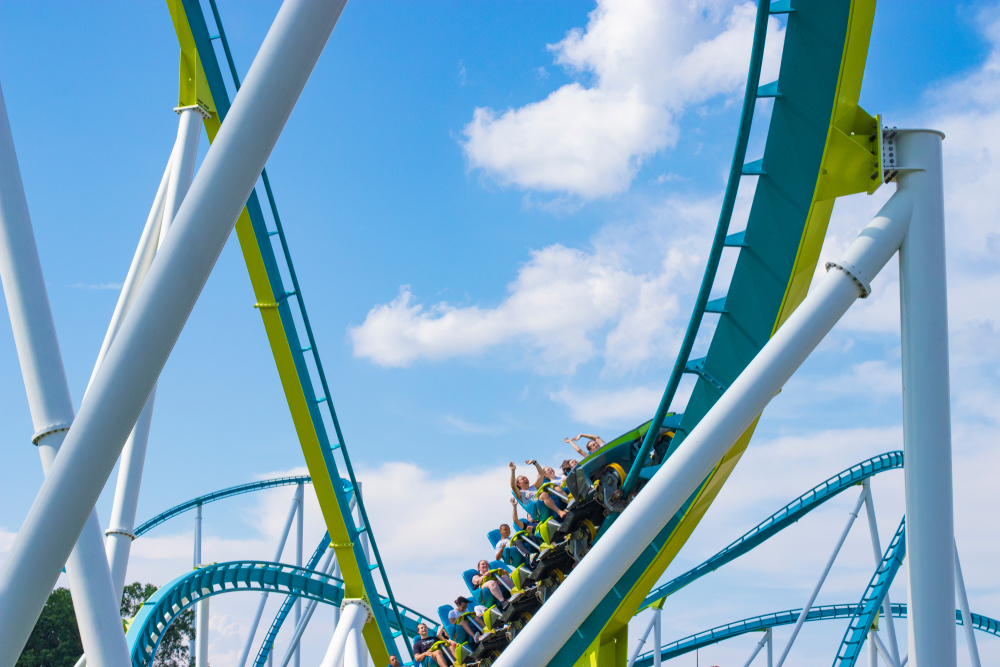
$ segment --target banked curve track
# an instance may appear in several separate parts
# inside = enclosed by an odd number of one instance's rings
[[[735,637],[752,632],[759,632],[771,628],[795,624],[802,610],[798,608],[749,618],[716,627],[664,645],[662,649],[662,660],[669,660],[698,649]],[[806,618],[806,622],[849,619],[860,613],[860,604],[839,604],[812,607]],[[974,629],[1000,638],[1000,621],[973,612],[972,617]],[[638,656],[633,667],[649,667],[655,661],[652,650]],[[907,618],[907,604],[892,604],[891,607],[894,618]],[[963,625],[961,612],[956,610],[956,625]]]
[[[674,451],[804,298],[816,267],[836,197],[874,190],[883,182],[875,167],[882,142],[873,140],[878,121],[858,106],[876,0],[759,0],[744,101],[728,181],[709,259],[685,338],[650,432],[655,434],[673,399],[681,374],[690,373],[697,377],[669,453]],[[612,664],[627,654],[627,623],[646,602],[648,594],[707,511],[747,447],[755,425],[740,438],[712,472],[557,652],[550,667],[572,667],[586,655],[594,665]],[[760,77],[769,20],[778,13],[788,17],[778,80],[761,84]],[[762,158],[747,160],[747,146],[758,100],[767,98],[773,104]],[[737,193],[743,177],[755,177],[757,183],[745,230],[730,230]],[[739,253],[726,295],[710,301],[722,253],[727,246]],[[698,360],[689,358],[705,314],[719,315],[706,355]]]

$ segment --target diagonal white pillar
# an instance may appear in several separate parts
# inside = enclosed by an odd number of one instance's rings
[[[123,318],[144,280],[156,250],[163,240],[192,180],[202,120],[206,115],[199,107],[185,107],[177,110],[180,115],[178,134],[161,187],[153,207],[158,213],[155,234],[144,232],[125,283],[92,376],[95,376]],[[131,543],[134,539],[133,531],[156,390],[155,384],[122,451],[110,525],[105,546],[118,600],[123,591]]]
[[[342,612],[340,620],[337,625],[323,661],[320,667],[338,667],[343,662],[348,651],[348,645],[357,642],[350,637],[353,632],[360,637],[364,626],[372,614],[364,601],[356,600],[345,600],[342,606]],[[348,667],[345,661],[344,667]]]
[[[936,131],[900,130],[895,138],[897,163],[901,165],[898,192],[909,192],[913,199],[913,217],[899,251],[905,492],[908,575],[908,654],[914,667],[955,667],[957,658],[956,634],[954,630],[955,594],[954,540],[947,296],[942,163],[942,135]]]
[[[862,481],[864,486],[868,491],[865,504],[872,546],[875,567],[878,568],[883,558],[883,553],[878,532],[877,522],[869,477]],[[885,619],[885,627],[890,640],[889,646],[894,661],[898,663],[899,659],[898,645],[889,595],[887,590],[882,607]]]
[[[956,592],[963,621],[963,627],[971,663],[973,667],[981,667],[981,662],[978,650],[973,623],[972,614],[970,610],[968,598],[956,543],[955,554],[955,564]]]
[[[35,432],[32,440],[38,447],[44,472],[48,475],[74,418],[74,413],[49,304],[3,96],[0,89],[0,272]],[[114,597],[110,572],[105,558],[99,520],[92,503],[80,511],[78,529],[67,538],[49,585],[28,593],[39,612],[65,563],[84,649],[95,665],[123,667],[129,662],[121,624],[119,601]],[[19,605],[26,599],[24,593],[14,592],[9,598],[9,613],[0,613],[0,657],[13,666],[37,618],[37,612],[28,615]],[[5,630],[9,623],[15,639],[8,639]]]
[[[271,151],[344,7],[345,0],[285,0],[226,118],[174,220],[173,226],[116,336],[67,437],[10,550],[0,580],[0,667],[13,667],[32,628],[123,447]]]
[[[547,664],[687,499],[767,405],[804,360],[859,297],[868,294],[870,281],[895,253],[905,233],[913,207],[909,192],[897,192],[802,302],[644,488],[494,663],[496,667],[540,667]]]

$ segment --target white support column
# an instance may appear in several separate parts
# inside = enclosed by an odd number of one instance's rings
[[[180,118],[177,138],[146,227],[155,226],[155,235],[144,232],[122,291],[92,376],[95,377],[125,314],[144,280],[156,250],[162,242],[192,180],[202,120],[207,115],[198,107],[179,109]],[[156,389],[155,383],[122,451],[110,526],[105,546],[118,599],[122,596],[133,534],[135,516],[151,422]],[[155,218],[155,225],[150,224]]]
[[[196,602],[195,607],[196,648],[194,652],[196,667],[208,667],[208,641],[209,601],[206,597]],[[196,569],[202,565],[202,505],[198,504],[196,509],[194,538],[193,561],[193,568]]]
[[[656,622],[656,617],[654,614],[650,619],[650,621],[646,629],[640,638],[637,645],[632,654],[627,664],[627,667],[633,667],[634,664]]]
[[[956,592],[960,609],[962,614],[963,623],[963,627],[971,662],[973,667],[981,667],[981,663],[974,631],[972,616],[969,604],[964,578],[961,567],[956,543],[955,554],[955,566]]]
[[[365,526],[365,530],[361,533],[360,538],[365,559],[365,566],[369,567],[371,563],[369,536],[367,526]],[[363,483],[358,481],[357,497],[355,501],[356,521],[356,525],[364,525],[359,499],[363,502]],[[362,649],[360,659],[361,663],[359,667],[368,667],[368,655],[365,649],[362,640]]]
[[[31,440],[37,445],[44,473],[48,474],[75,417],[63,366],[3,96],[0,89],[0,272],[35,433]],[[99,519],[91,503],[81,512],[77,530],[65,538],[65,547],[49,585],[37,590],[12,593],[6,611],[0,607],[0,665],[16,661],[64,563],[65,564],[84,650],[94,665],[124,667],[128,662],[128,653],[121,627],[119,598],[115,598],[110,572],[105,558]],[[26,594],[33,599],[26,609],[21,605],[27,601]]]
[[[863,486],[869,491],[865,502],[866,508],[866,514],[870,531],[875,567],[879,566],[883,557],[883,552],[881,547],[869,477],[863,480]],[[894,661],[899,664],[899,652],[889,594],[887,590],[882,607],[886,623],[886,628],[889,638],[889,647]]]
[[[868,294],[870,281],[898,249],[913,209],[908,193],[895,194],[773,336],[614,523],[495,662],[496,667],[540,667],[548,663],[675,513],[751,424],[820,341],[859,297]]]
[[[790,637],[777,662],[777,667],[781,667],[786,659],[798,634],[810,611],[851,529],[870,490],[864,486],[853,509],[849,514],[849,518],[817,582],[801,612],[794,626]]]
[[[913,199],[913,217],[899,251],[905,478],[906,530],[909,585],[908,625],[909,653],[914,667],[955,667],[957,658],[954,625],[955,580],[948,327],[941,132],[908,129],[896,135],[896,160],[901,167],[898,192],[908,192]]]
[[[658,608],[654,612],[654,644],[653,653],[654,667],[660,667],[662,659],[662,609]]]
[[[773,667],[773,628],[768,628],[766,631],[766,637],[767,645],[766,643],[767,659],[767,667]]]
[[[296,544],[295,565],[302,568],[303,560],[303,555],[304,489],[300,482],[297,486],[298,507],[296,514]],[[297,627],[301,618],[301,598],[297,598],[294,607],[295,614],[293,616]],[[296,645],[294,653],[294,667],[300,667],[300,648]]]
[[[290,530],[293,521],[297,515],[303,500],[303,486],[298,484],[295,493],[272,562],[280,562],[281,558]],[[237,663],[238,667],[244,667],[249,655],[269,593],[265,590],[261,595],[257,610],[249,631],[240,659]],[[273,653],[273,649],[268,655],[269,661]]]
[[[869,629],[867,635],[868,662],[870,667],[878,667],[878,657],[877,648],[874,637],[875,637],[875,629]]]
[[[898,667],[898,663],[893,658],[889,651],[879,636],[877,631],[873,631],[871,637],[875,645],[877,652],[881,656],[883,661],[890,667]]]
[[[349,638],[352,631],[360,635],[364,626],[372,614],[366,604],[360,600],[345,600],[341,608],[342,612],[341,619],[336,628],[321,667],[338,667],[345,658]]]
[[[0,576],[0,667],[13,667],[111,471],[249,195],[344,7],[345,0],[285,0],[189,191],[135,301],[126,316],[66,440],[13,543]]]
[[[760,641],[756,645],[743,667],[749,667],[762,649],[768,644],[770,628],[764,631],[764,635]]]

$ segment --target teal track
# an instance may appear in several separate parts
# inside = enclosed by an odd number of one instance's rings
[[[344,601],[343,580],[304,568],[261,561],[235,561],[207,566],[182,575],[159,589],[142,605],[129,628],[126,638],[129,647],[132,667],[150,667],[161,638],[172,619],[201,599],[234,592],[249,591],[279,593],[338,606]],[[423,622],[436,629],[440,623],[400,604],[404,627],[400,628],[393,615],[387,616],[394,632],[404,631],[414,636],[418,623]],[[391,602],[383,595],[379,601],[385,608]]]
[[[651,591],[643,603],[644,608],[674,593],[689,584],[755,548],[824,503],[847,489],[879,473],[903,468],[903,452],[894,450],[866,460],[826,480],[791,502],[716,554],[696,567]]]
[[[258,491],[285,486],[311,483],[312,479],[308,476],[294,476],[260,481],[227,488],[189,500],[165,511],[146,521],[134,530],[134,535],[138,537],[167,521],[196,507],[235,496]],[[349,480],[342,480],[346,492],[351,488]]]
[[[713,628],[662,646],[662,660],[668,660],[731,638],[752,632],[759,632],[771,628],[794,624],[802,610],[794,609],[749,618]],[[860,613],[861,605],[855,604],[841,604],[813,607],[806,618],[806,622],[849,619]],[[973,628],[1000,638],[1000,621],[988,617],[972,613]],[[648,667],[653,664],[653,650],[638,656],[633,667]],[[895,618],[907,618],[907,606],[903,604],[892,604],[891,609]],[[963,625],[960,611],[956,611],[956,624]]]

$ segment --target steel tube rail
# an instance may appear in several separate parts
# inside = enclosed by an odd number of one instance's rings
[[[301,507],[303,498],[303,487],[300,482],[296,489],[291,506],[278,543],[273,561],[279,563],[291,528],[292,523]],[[245,664],[253,643],[269,593],[266,589],[262,592],[255,616],[249,630],[247,639],[237,665],[241,667]],[[301,558],[294,564],[298,567],[302,567]]]
[[[55,330],[3,95],[0,89],[0,273],[35,433],[31,439],[37,446],[47,480],[74,417],[74,412]],[[84,649],[96,665],[121,667],[127,664],[128,655],[121,629],[119,604],[114,595],[110,571],[105,556],[99,520],[92,503],[81,508],[77,530],[64,537],[65,549],[54,566],[50,585],[43,588],[5,592],[6,605],[0,605],[0,665],[14,665],[64,564],[69,578],[77,620]],[[9,557],[5,572],[11,570]]]
[[[981,662],[975,637],[970,608],[963,574],[961,568],[960,561],[956,543],[955,550],[955,569],[956,591],[963,622],[968,651],[970,656],[970,661],[973,667],[981,667]]]
[[[79,415],[10,550],[0,583],[0,667],[12,667],[103,487],[146,400],[203,287],[256,180],[329,37],[345,3],[316,0],[285,0],[255,59],[246,80],[175,219],[174,225],[110,348]]]
[[[797,620],[790,636],[777,662],[777,667],[781,667],[784,663],[804,622],[824,583],[860,511],[862,505],[870,493],[870,488],[865,485],[853,509],[849,514],[849,518],[821,574]]]
[[[896,159],[901,168],[898,178],[899,191],[909,191],[913,199],[913,219],[899,252],[904,451],[907,459],[905,471],[905,495],[908,530],[908,593],[911,610],[908,622],[909,655],[915,666],[955,667],[957,657],[955,633],[949,627],[955,599],[954,558],[954,536],[947,300],[941,132],[907,129],[896,134]]]
[[[731,220],[745,160],[760,79],[769,15],[770,0],[758,0],[758,4],[750,65],[735,149],[718,222],[704,275],[695,302],[694,309],[665,390],[636,459],[629,471],[623,486],[624,493],[630,493],[638,481],[640,472],[659,433],[687,364],[703,318],[717,273]]]
[[[881,547],[870,484],[870,479],[865,479],[863,483],[869,491],[865,503],[874,559],[877,568],[881,562],[883,551]],[[890,641],[889,645],[893,659],[898,666],[899,662],[899,653],[891,607],[891,602],[887,591],[882,606],[886,621],[886,628]]]
[[[867,291],[858,280],[868,283],[897,251],[912,213],[912,200],[908,192],[896,192],[843,255],[838,265],[851,267],[852,274],[840,269],[829,271],[674,452],[556,591],[498,658],[496,667],[538,667],[547,664],[664,526],[670,520],[803,361],[856,300]]]
[[[877,632],[871,630],[870,634],[870,638],[878,653],[889,667],[898,667],[898,664],[893,657],[879,636]]]

